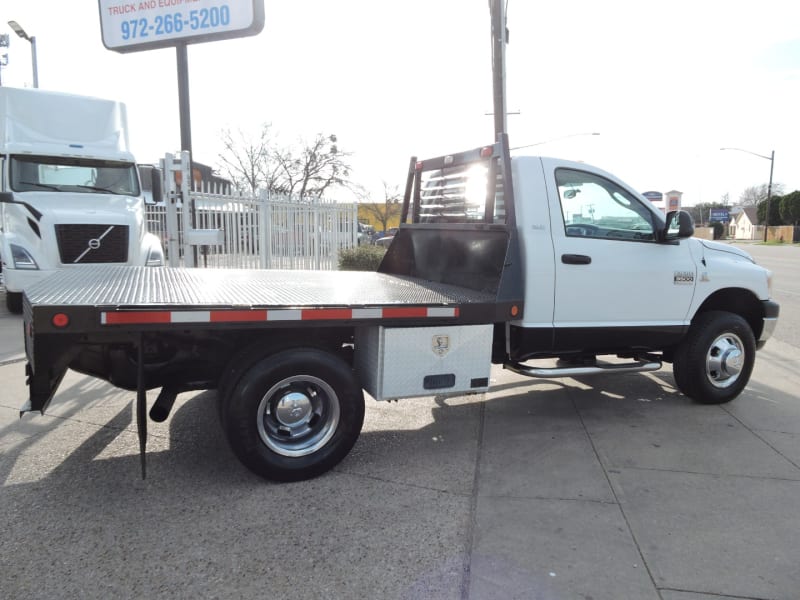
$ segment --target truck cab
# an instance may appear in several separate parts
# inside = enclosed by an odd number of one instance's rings
[[[585,164],[549,158],[515,157],[513,167],[519,238],[524,262],[526,307],[524,318],[516,324],[515,359],[523,360],[542,353],[595,355],[624,348],[650,351],[673,347],[685,335],[694,317],[704,310],[724,308],[743,314],[751,323],[757,339],[768,336],[775,321],[763,322],[764,307],[760,303],[769,297],[770,274],[758,265],[744,252],[732,246],[694,238],[690,217],[685,213],[663,214],[656,206],[609,173]],[[543,288],[541,281],[553,282]]]
[[[703,404],[725,402],[737,396],[748,382],[757,348],[762,347],[776,326],[779,308],[771,298],[771,274],[736,246],[694,238],[691,215],[680,210],[665,214],[612,174],[586,164],[546,157],[509,155],[505,140],[491,147],[414,163],[404,201],[404,225],[380,268],[387,273],[446,279],[478,290],[488,284],[497,295],[498,305],[517,307],[517,314],[496,319],[492,361],[527,376],[552,377],[625,370],[654,370],[671,361],[679,390]],[[493,247],[480,239],[505,226],[507,241]],[[426,251],[429,238],[448,239],[447,250]],[[558,358],[557,367],[540,367],[536,360]],[[606,359],[629,361],[623,364],[609,363]]]
[[[113,101],[28,89],[0,88],[0,167],[2,186],[0,193],[0,247],[7,306],[11,312],[22,312],[22,291],[58,270],[100,263],[163,266],[163,252],[158,238],[146,232],[140,180],[133,155],[129,152],[125,106]]]

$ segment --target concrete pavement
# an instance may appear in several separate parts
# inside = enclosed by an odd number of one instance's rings
[[[7,310],[6,305],[4,288],[0,284],[0,366],[10,361],[22,359],[24,356],[24,344],[22,328],[22,321],[21,317],[10,314]]]
[[[772,339],[758,356],[753,380],[744,394],[727,406],[695,406],[674,390],[669,367],[655,373],[534,381],[495,368],[492,393],[446,400],[427,398],[384,404],[368,399],[364,432],[350,456],[331,473],[312,481],[279,485],[261,481],[241,466],[228,448],[216,420],[213,392],[181,394],[168,421],[150,424],[148,478],[141,481],[131,393],[70,372],[46,415],[17,416],[25,399],[24,362],[7,362],[22,354],[21,318],[0,312],[0,522],[0,589],[4,598],[280,598],[659,599],[663,600],[796,599],[800,596],[800,438],[799,355],[794,348]]]

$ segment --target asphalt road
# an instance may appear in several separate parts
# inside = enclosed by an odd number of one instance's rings
[[[774,299],[781,304],[781,312],[778,325],[775,333],[775,338],[800,349],[800,245],[734,244],[748,251],[755,258],[758,263],[770,269],[774,275],[772,292]]]
[[[386,404],[368,400],[364,431],[352,453],[332,472],[312,481],[280,485],[264,482],[243,469],[229,449],[217,424],[213,392],[181,394],[169,420],[150,426],[147,480],[141,480],[131,394],[73,372],[67,375],[46,416],[17,414],[26,396],[21,348],[21,319],[0,311],[0,594],[4,599],[101,598],[334,598],[603,600],[796,600],[800,595],[800,399],[800,350],[797,346],[798,248],[747,246],[776,276],[774,291],[783,308],[775,338],[759,353],[751,384],[741,396],[725,406],[697,406],[675,391],[669,367],[655,373],[532,381],[495,368],[491,393],[447,400],[424,398]]]

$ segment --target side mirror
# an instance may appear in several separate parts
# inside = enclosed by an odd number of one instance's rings
[[[682,211],[670,211],[666,216],[666,223],[662,235],[662,241],[668,241],[682,239],[690,237],[694,234],[694,224],[693,219],[689,213],[681,210]]]
[[[163,192],[161,183],[161,171],[155,168],[151,170],[151,182],[152,198],[154,203],[158,204],[163,201]]]
[[[0,203],[15,203],[13,193],[9,192],[0,192]]]

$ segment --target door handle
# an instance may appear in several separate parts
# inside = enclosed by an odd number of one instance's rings
[[[574,254],[563,254],[561,258],[562,263],[567,264],[582,265],[586,265],[591,263],[591,257],[586,255]]]

